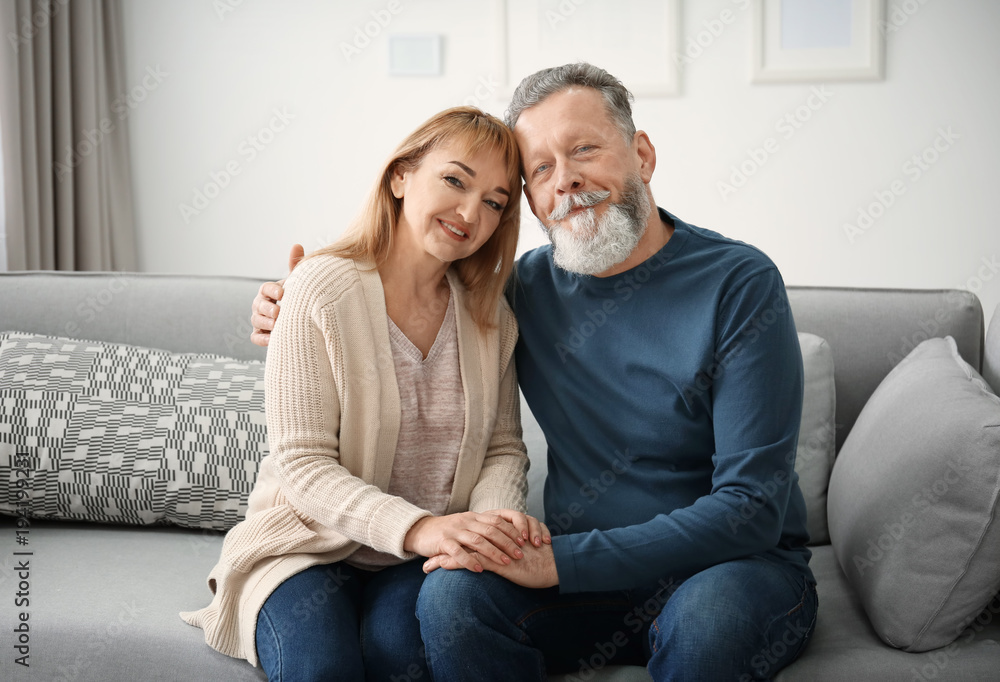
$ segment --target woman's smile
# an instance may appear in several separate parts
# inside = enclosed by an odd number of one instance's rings
[[[465,241],[470,238],[470,234],[468,230],[453,222],[447,221],[439,218],[438,221],[447,235],[458,241]]]

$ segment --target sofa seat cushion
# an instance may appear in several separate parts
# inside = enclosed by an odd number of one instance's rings
[[[33,555],[13,557],[8,550],[0,559],[0,593],[12,599],[15,589],[14,559],[29,561],[29,603],[22,607],[4,606],[0,645],[5,653],[1,678],[13,682],[43,680],[73,680],[77,682],[106,682],[110,680],[141,680],[145,682],[192,680],[263,681],[267,676],[246,661],[225,656],[205,645],[203,631],[183,623],[177,613],[207,604],[212,597],[205,580],[219,556],[223,535],[214,532],[168,527],[143,527],[84,523],[32,521],[27,548]],[[21,612],[29,613],[30,669],[12,663],[14,618]],[[14,537],[14,519],[0,517],[0,537]]]
[[[1000,496],[1000,400],[959,354],[952,338],[932,338],[920,344],[889,374],[869,400],[839,454],[830,483],[829,518],[832,543],[849,581],[854,585],[877,632],[887,644],[910,651],[922,651],[945,646],[957,637],[966,623],[980,612],[1000,587],[1000,525],[994,521]]]
[[[268,450],[263,403],[263,363],[208,355],[178,354],[134,346],[7,332],[0,334],[0,513],[23,514],[36,518],[87,520],[115,523],[154,524],[170,523],[195,528],[228,529],[242,518],[261,460]]]
[[[205,680],[264,681],[265,674],[245,661],[224,656],[205,645],[203,632],[182,622],[177,613],[209,602],[211,595],[205,581],[220,552],[223,534],[172,527],[144,527],[36,520],[30,527],[29,605],[3,611],[11,626],[0,629],[0,649],[14,653],[13,617],[21,610],[30,613],[30,669],[22,669],[7,658],[3,679],[15,682],[68,678],[77,682]],[[996,602],[950,646],[927,653],[908,653],[886,647],[875,634],[856,595],[841,571],[831,546],[813,547],[812,568],[818,582],[820,606],[816,630],[801,658],[776,676],[778,682],[841,682],[845,680],[871,680],[877,682],[909,682],[922,679],[969,682],[995,680],[1000,651],[1000,602]],[[588,682],[650,682],[643,667],[607,667],[589,678]],[[0,559],[0,591],[14,595],[14,557],[7,551]],[[0,517],[0,536],[13,537],[15,519]],[[549,682],[563,681],[566,675],[552,675]]]

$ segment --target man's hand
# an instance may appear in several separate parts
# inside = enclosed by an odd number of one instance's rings
[[[268,346],[270,333],[281,309],[277,302],[282,298],[284,290],[282,286],[285,280],[283,279],[277,282],[266,282],[262,284],[252,304],[251,322],[253,329],[251,336],[251,342],[259,346]],[[290,274],[304,255],[304,248],[299,244],[294,244],[291,250],[288,265]]]
[[[522,559],[506,564],[499,564],[479,556],[475,560],[485,569],[493,572],[521,586],[531,588],[546,588],[560,584],[551,544],[542,544],[541,547],[534,548],[530,546],[526,547]],[[423,567],[425,574],[440,568],[451,570],[465,567],[446,554],[439,554],[427,560]]]

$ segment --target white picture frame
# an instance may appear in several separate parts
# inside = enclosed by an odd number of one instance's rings
[[[499,32],[495,68],[503,84],[500,96],[509,98],[522,78],[543,68],[579,61],[586,61],[605,69],[622,81],[636,97],[663,97],[680,94],[680,72],[678,61],[681,26],[681,0],[617,0],[613,2],[581,2],[577,0],[494,0],[494,22]]]
[[[786,47],[783,43],[782,17],[784,0],[753,0],[753,13],[751,69],[752,83],[854,81],[874,81],[884,79],[885,43],[881,28],[884,24],[885,8],[884,0],[826,0],[838,3],[846,10],[849,4],[850,16],[850,44],[841,46],[822,46]]]

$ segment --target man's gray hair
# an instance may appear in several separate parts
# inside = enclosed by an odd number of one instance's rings
[[[505,121],[510,128],[514,128],[520,115],[524,110],[541,102],[551,95],[574,86],[590,87],[600,92],[604,99],[608,113],[625,138],[627,143],[631,143],[636,131],[632,117],[631,104],[634,98],[621,81],[603,69],[584,62],[580,62],[541,70],[524,78],[517,87],[505,115]]]

